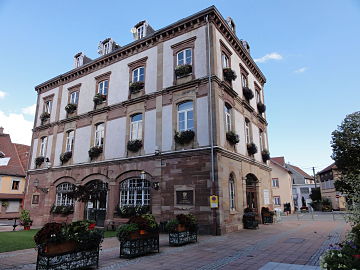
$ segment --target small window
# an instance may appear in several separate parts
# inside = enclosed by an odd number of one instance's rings
[[[145,32],[144,29],[145,29],[144,25],[141,25],[141,26],[137,28],[137,38],[140,39],[144,37],[145,36]]]
[[[68,206],[73,205],[73,200],[69,195],[69,193],[73,191],[74,187],[74,185],[70,183],[66,182],[61,184],[56,187],[56,200],[55,205],[58,206]]]
[[[81,56],[79,56],[75,58],[75,66],[76,68],[81,66]]]
[[[66,142],[66,152],[71,152],[73,150],[74,140],[75,133],[72,129],[72,131],[68,131],[67,133]]]
[[[46,112],[50,114],[51,114],[52,104],[52,100],[48,100],[45,102],[44,111],[45,112]]]
[[[142,138],[142,113],[134,115],[131,117],[130,130],[130,140],[141,140]]]
[[[193,106],[193,102],[191,101],[187,101],[189,102],[185,102],[178,105],[178,131],[194,130],[194,125]]]
[[[229,66],[229,59],[227,55],[223,53],[222,54],[222,67],[224,68],[228,68]]]
[[[95,137],[94,146],[102,147],[104,142],[104,134],[105,128],[104,123],[99,123],[101,124],[96,125],[95,130]]]
[[[47,141],[47,137],[42,137],[40,140],[40,156],[45,157],[46,155]]]
[[[247,119],[245,119],[245,139],[247,144],[251,143],[252,140],[251,139],[250,122],[248,119]]]
[[[75,91],[71,93],[70,96],[70,103],[73,104],[78,104],[79,96],[79,91]]]
[[[280,196],[275,196],[277,197],[273,197],[274,201],[274,204],[277,205],[281,205]]]
[[[124,206],[129,205],[133,206],[140,205],[149,205],[150,203],[150,182],[144,179],[141,179],[136,178],[132,179],[124,180],[124,181],[120,183],[120,206]]]
[[[248,81],[247,76],[242,73],[241,76],[242,86],[244,87],[248,87]]]
[[[229,186],[230,204],[230,208],[231,210],[235,210],[235,184],[233,176],[231,174],[229,181]]]
[[[277,178],[272,178],[272,187],[279,187],[279,179]]]
[[[177,65],[192,65],[192,50],[190,49],[187,49],[183,50],[178,53],[177,54]]]
[[[226,104],[225,105],[225,109],[224,107],[225,113],[225,131],[228,132],[232,131],[232,119],[231,115],[232,113],[232,109],[230,105]]]
[[[132,82],[144,82],[144,75],[145,69],[144,67],[141,67],[134,69],[132,73]]]
[[[256,102],[259,103],[261,102],[260,94],[258,90],[255,91],[256,98]]]
[[[103,95],[107,95],[108,91],[108,80],[104,80],[100,82],[99,81],[98,88],[98,93]]]
[[[20,181],[16,180],[13,180],[12,185],[12,190],[19,190]]]
[[[110,42],[107,42],[103,44],[103,50],[104,54],[108,54],[110,51]]]
[[[259,136],[260,146],[260,150],[263,151],[265,147],[264,146],[264,133],[260,128],[259,131]]]

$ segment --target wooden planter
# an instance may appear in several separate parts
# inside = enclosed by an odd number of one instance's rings
[[[182,232],[186,231],[186,228],[184,224],[178,224],[176,230],[178,232]]]
[[[120,241],[120,258],[125,257],[125,258],[129,258],[141,256],[146,254],[155,252],[159,252],[159,233],[147,233],[149,234],[142,235],[139,237],[135,239],[131,239],[131,236],[128,240]]]
[[[169,235],[169,245],[172,246],[177,246],[186,244],[194,242],[197,242],[197,232],[184,231],[180,232],[179,231],[175,232],[170,232]]]
[[[64,253],[70,253],[74,251],[76,247],[76,242],[72,241],[65,241],[67,242],[59,243],[50,243],[46,246],[45,251],[46,254],[49,255],[58,255]]]

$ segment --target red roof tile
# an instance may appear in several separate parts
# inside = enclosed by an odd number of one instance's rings
[[[284,157],[271,157],[271,160],[274,161],[282,166],[285,166],[285,161]]]
[[[27,172],[29,158],[30,148],[30,146],[21,144],[16,144],[16,143],[14,144],[17,150],[18,155],[20,159],[22,166],[25,172],[26,170]]]

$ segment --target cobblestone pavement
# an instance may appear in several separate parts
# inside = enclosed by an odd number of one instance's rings
[[[198,243],[191,244],[179,247],[169,247],[168,238],[165,234],[160,236],[160,253],[153,254],[133,259],[119,259],[119,241],[115,238],[105,238],[100,256],[100,264],[99,269],[107,270],[120,269],[169,269],[173,270],[184,269],[212,270],[219,269],[229,270],[234,269],[244,269],[248,270],[257,269],[318,269],[319,257],[327,248],[329,244],[339,241],[349,227],[342,219],[335,220],[329,215],[314,219],[302,219],[298,220],[296,216],[283,217],[280,223],[269,225],[261,225],[259,230],[245,230],[220,236],[200,236]],[[0,254],[0,269],[12,269],[16,270],[35,269],[36,252],[33,248],[19,251]],[[304,268],[305,264],[309,268]]]

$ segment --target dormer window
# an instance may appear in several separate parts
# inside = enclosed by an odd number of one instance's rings
[[[108,38],[104,40],[99,42],[98,49],[98,53],[101,55],[105,55],[110,53],[114,51],[116,49],[121,47],[115,42],[115,41],[110,38]]]
[[[110,51],[110,42],[107,42],[103,44],[103,54],[108,54]]]
[[[75,68],[80,67],[82,65],[81,60],[81,56],[79,56],[75,58]]]
[[[145,27],[146,26],[142,25],[138,27],[137,30],[137,38],[140,39],[144,37],[145,35]]]
[[[154,32],[154,29],[144,20],[145,21],[141,21],[134,26],[131,30],[132,33],[135,40],[138,40],[143,38]]]

